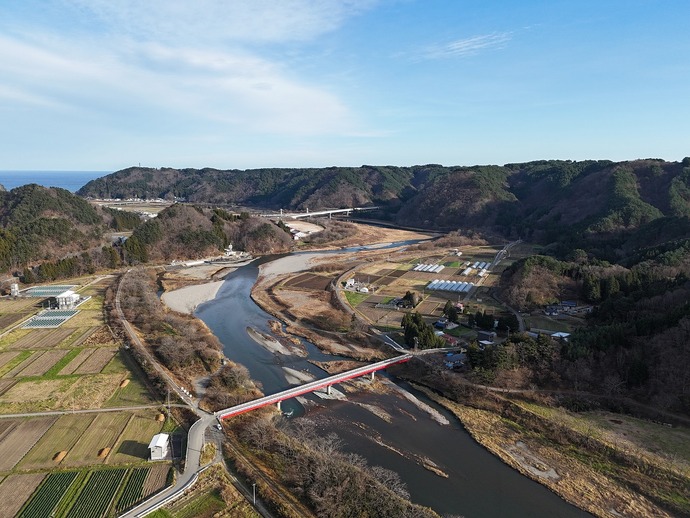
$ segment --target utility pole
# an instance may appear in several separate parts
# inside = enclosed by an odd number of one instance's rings
[[[253,505],[256,506],[256,483],[254,483],[252,484],[253,488]]]

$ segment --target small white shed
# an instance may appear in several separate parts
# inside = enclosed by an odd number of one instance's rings
[[[161,433],[161,434],[154,435],[149,445],[150,457],[151,460],[164,460],[168,457],[169,453],[169,435]]]

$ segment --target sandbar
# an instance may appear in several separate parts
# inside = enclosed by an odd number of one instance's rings
[[[162,302],[169,308],[180,313],[192,314],[199,305],[205,302],[212,300],[216,297],[217,293],[224,281],[220,280],[196,285],[189,286],[163,293],[161,297]]]

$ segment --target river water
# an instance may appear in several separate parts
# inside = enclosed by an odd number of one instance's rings
[[[445,419],[446,424],[439,424],[439,416],[432,420],[430,414],[397,393],[383,394],[373,393],[363,389],[348,393],[346,400],[323,400],[310,395],[306,411],[324,433],[336,433],[343,443],[343,449],[361,455],[371,465],[378,465],[397,472],[406,484],[412,501],[432,508],[442,515],[461,515],[467,517],[585,517],[590,515],[570,505],[545,488],[506,465],[475,442],[456,418],[437,405],[416,394]],[[268,321],[275,318],[259,308],[249,296],[258,274],[257,263],[266,262],[265,257],[241,268],[229,275],[214,300],[199,306],[196,313],[223,343],[226,357],[247,367],[252,377],[267,395],[290,387],[282,367],[308,371],[319,378],[327,376],[325,372],[310,364],[303,358],[272,353],[253,340],[246,332],[248,326],[269,334]],[[283,410],[292,411],[295,418],[305,412],[305,407],[294,399],[282,403]],[[307,344],[310,359],[325,361],[339,358],[321,353],[313,344]],[[426,462],[449,476],[444,478],[424,467]],[[407,388],[404,383],[393,380],[399,385]]]

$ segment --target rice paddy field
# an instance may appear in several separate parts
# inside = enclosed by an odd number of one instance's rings
[[[169,484],[170,463],[151,464],[148,460],[148,444],[152,436],[162,431],[166,423],[157,421],[160,404],[138,376],[120,343],[111,333],[104,319],[103,304],[105,292],[114,278],[86,278],[74,283],[33,289],[33,298],[0,297],[0,502],[0,517],[111,516],[132,506]],[[21,327],[31,318],[43,311],[44,298],[72,288],[82,295],[92,297],[77,311],[51,312],[51,318],[64,319],[56,328]],[[62,412],[47,416],[31,415],[43,411]],[[129,410],[128,407],[151,406],[143,409]]]

